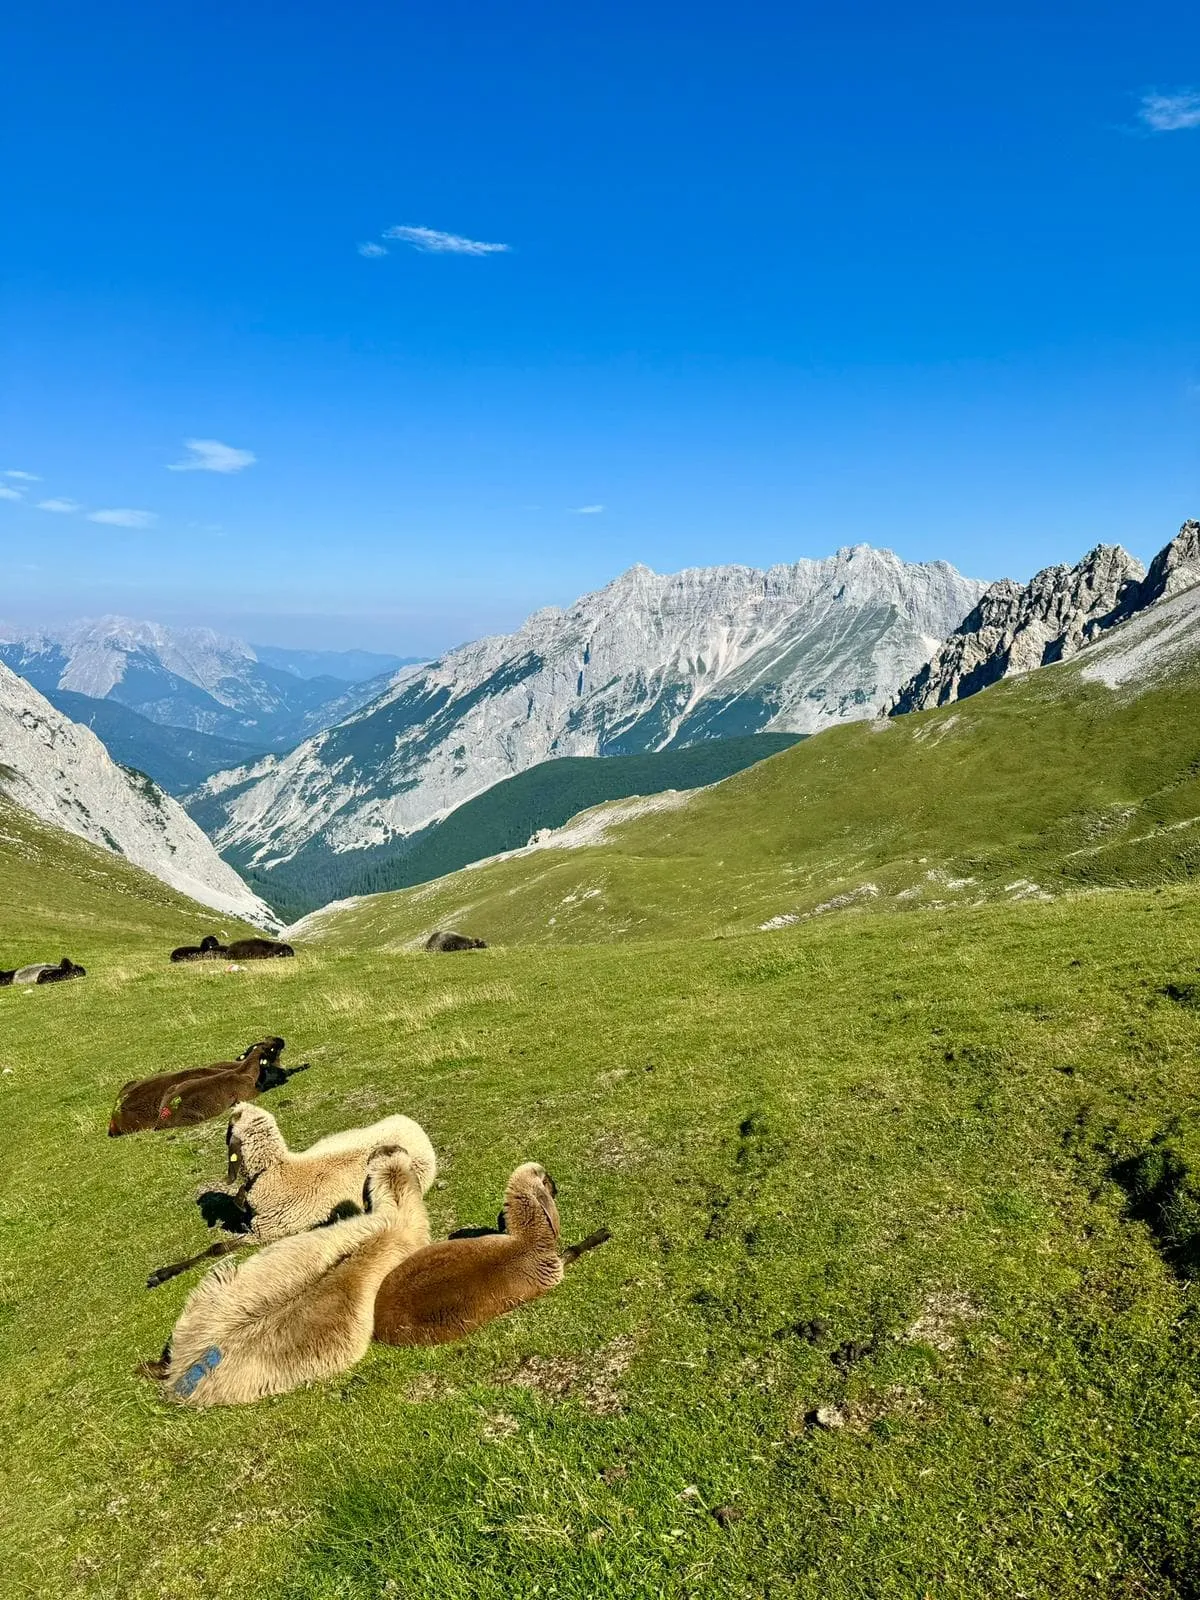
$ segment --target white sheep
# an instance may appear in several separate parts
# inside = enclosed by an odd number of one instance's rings
[[[245,1403],[267,1395],[280,1394],[354,1366],[371,1344],[376,1293],[384,1277],[409,1254],[429,1243],[430,1235],[416,1164],[405,1150],[389,1147],[375,1150],[369,1160],[364,1197],[370,1212],[276,1242],[241,1264],[222,1262],[202,1280],[185,1304],[162,1358],[142,1369],[164,1383],[164,1393],[176,1403],[200,1406]]]

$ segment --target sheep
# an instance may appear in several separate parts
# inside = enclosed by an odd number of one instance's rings
[[[376,1293],[383,1278],[408,1255],[429,1242],[430,1233],[415,1162],[405,1150],[386,1145],[371,1152],[363,1194],[368,1213],[271,1244],[243,1264],[223,1262],[207,1275],[188,1298],[161,1358],[141,1370],[163,1382],[165,1394],[175,1403],[202,1406],[246,1403],[270,1394],[281,1394],[351,1367],[365,1354],[371,1341]]]
[[[505,1232],[458,1237],[427,1246],[396,1266],[381,1283],[375,1307],[375,1339],[393,1345],[428,1345],[461,1340],[488,1322],[544,1295],[561,1281],[565,1267],[609,1238],[608,1230],[598,1230],[580,1244],[560,1252],[560,1226],[554,1182],[540,1165],[528,1162],[514,1170],[506,1189],[503,1216]]]
[[[208,959],[218,959],[229,955],[228,948],[221,945],[216,937],[210,935],[204,937],[198,946],[180,946],[171,952],[170,961],[174,963]]]
[[[48,984],[86,976],[86,969],[64,956],[59,964],[35,963],[16,969],[0,972],[0,986]]]
[[[474,949],[487,949],[486,941],[466,936],[456,932],[439,930],[431,934],[424,945],[426,952],[451,952]]]
[[[289,944],[262,938],[250,938],[236,941],[223,952],[230,960],[239,961],[295,956],[294,948]]]
[[[221,1062],[206,1067],[177,1069],[122,1085],[108,1128],[108,1137],[193,1123],[221,1113],[237,1102],[246,1100],[286,1082],[291,1076],[308,1069],[309,1062],[288,1070],[277,1064],[286,1042],[275,1036],[251,1046],[234,1062]]]
[[[384,1145],[398,1145],[409,1151],[423,1196],[437,1175],[437,1157],[424,1128],[407,1116],[393,1115],[367,1127],[347,1130],[323,1138],[304,1151],[290,1151],[274,1117],[261,1107],[243,1103],[233,1107],[226,1133],[228,1184],[239,1186],[235,1197],[221,1191],[208,1191],[196,1201],[206,1222],[243,1237],[220,1241],[191,1258],[154,1270],[146,1282],[152,1289],[207,1259],[228,1255],[251,1243],[266,1244],[312,1228],[341,1220],[359,1210],[370,1152]]]

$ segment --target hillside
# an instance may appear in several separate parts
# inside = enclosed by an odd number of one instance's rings
[[[743,738],[707,741],[696,746],[632,756],[562,758],[539,765],[498,784],[411,839],[369,850],[333,854],[320,847],[310,847],[269,873],[246,869],[247,880],[268,897],[281,915],[298,916],[343,896],[367,894],[425,882],[488,856],[524,846],[539,829],[559,827],[581,811],[611,799],[701,787],[720,780],[797,742],[798,735],[760,734]],[[209,813],[202,804],[191,812],[202,825]]]
[[[311,937],[339,941],[416,941],[434,927],[458,926],[492,942],[550,944],[622,937],[701,936],[773,927],[852,904],[912,910],[997,897],[1041,897],[1087,887],[1183,882],[1200,868],[1200,587],[1161,601],[1071,662],[1005,681],[966,701],[923,714],[832,729],[703,793],[639,816],[628,801],[591,815],[535,849],[408,891],[317,914],[308,925]]]
[[[122,856],[187,896],[228,916],[246,918],[265,926],[275,924],[274,914],[251,891],[179,805],[144,775],[116,764],[94,732],[64,716],[32,686],[0,663],[0,793],[41,819]]]
[[[906,564],[891,552],[860,545],[823,559],[760,570],[741,566],[695,568],[664,577],[638,565],[565,611],[551,606],[534,613],[516,634],[475,641],[425,666],[404,669],[374,703],[280,757],[212,777],[197,798],[217,847],[242,868],[271,873],[312,845],[333,853],[371,849],[408,839],[499,782],[553,757],[637,754],[763,731],[803,733],[874,715],[978,599],[983,587],[944,563]]]
[[[68,954],[89,970],[89,983],[115,961],[123,965],[127,952],[142,960],[149,951],[159,960],[175,946],[219,930],[234,939],[260,931],[249,923],[220,914],[183,895],[114,853],[48,823],[0,798],[0,970]],[[21,991],[1,990],[0,1002],[18,1003]]]
[[[1200,904],[1190,888],[899,917],[867,913],[739,939],[398,958],[364,943],[232,973],[165,964],[166,926],[125,931],[122,899],[84,982],[0,997],[6,1154],[0,1188],[0,1548],[12,1600],[113,1596],[126,1600],[377,1600],[390,1595],[482,1600],[788,1595],[798,1600],[975,1600],[998,1593],[1189,1600],[1200,1584],[1194,1515],[1199,1491],[1200,1325],[1189,1264],[1197,1253]],[[295,1143],[397,1109],[419,1116],[441,1152],[444,1185],[429,1196],[435,1233],[489,1221],[510,1167],[535,1156],[555,1174],[567,1237],[607,1224],[614,1237],[549,1297],[457,1346],[423,1351],[372,1350],[356,1370],[305,1392],[224,1412],[185,1414],[167,1408],[131,1368],[159,1348],[190,1287],[186,1279],[147,1294],[145,1272],[204,1242],[191,1197],[225,1170],[222,1124],[113,1142],[103,1136],[114,1087],[131,1072],[211,1059],[276,1030],[314,1067],[271,1103]]]

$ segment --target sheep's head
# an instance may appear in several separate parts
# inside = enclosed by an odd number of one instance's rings
[[[377,1146],[369,1155],[363,1192],[363,1208],[369,1213],[378,1213],[396,1208],[405,1189],[415,1184],[419,1190],[418,1175],[412,1159],[407,1150],[398,1145]]]
[[[201,941],[199,946],[200,952],[207,953],[217,951],[221,948],[218,939],[214,936],[209,935],[204,937]]]
[[[560,1232],[560,1221],[556,1203],[557,1190],[554,1181],[540,1164],[530,1162],[518,1167],[511,1176],[505,1192],[504,1214],[507,1232],[513,1235],[534,1234],[548,1230],[551,1238],[557,1242]]]
[[[240,1185],[253,1181],[269,1164],[286,1152],[286,1146],[274,1117],[262,1108],[247,1102],[237,1102],[232,1109],[226,1133],[227,1155],[227,1183]]]
[[[285,1047],[285,1039],[276,1036],[259,1041],[248,1047],[237,1059],[239,1063],[246,1062],[255,1056],[260,1065],[275,1066]]]

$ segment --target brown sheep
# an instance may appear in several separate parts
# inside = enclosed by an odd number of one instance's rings
[[[277,1064],[286,1042],[277,1036],[251,1046],[234,1062],[221,1062],[206,1067],[177,1069],[141,1080],[133,1080],[122,1086],[107,1130],[110,1137],[206,1120],[194,1113],[198,1106],[220,1101],[215,1110],[208,1110],[207,1116],[219,1115],[239,1100],[251,1100],[308,1067],[308,1062],[288,1071]],[[212,1092],[206,1096],[199,1093],[203,1085],[210,1084]],[[187,1114],[182,1116],[185,1089],[187,1093]],[[172,1110],[171,1101],[179,1096],[180,1106]]]
[[[559,1245],[560,1226],[554,1182],[540,1165],[526,1162],[511,1175],[506,1191],[503,1215],[506,1232],[451,1239],[427,1246],[394,1268],[382,1282],[375,1305],[375,1338],[394,1345],[430,1345],[463,1339],[488,1322],[544,1295],[561,1281],[565,1266],[610,1237],[604,1229],[563,1253]]]
[[[281,1394],[353,1366],[370,1347],[375,1299],[380,1282],[405,1256],[429,1242],[429,1226],[414,1165],[405,1150],[385,1146],[371,1154],[363,1197],[369,1213],[276,1242],[241,1264],[223,1262],[205,1277],[186,1302],[161,1359],[141,1369],[164,1382],[166,1395],[175,1402],[197,1406],[245,1403],[266,1395]]]
[[[263,938],[249,938],[236,941],[227,947],[224,953],[230,960],[239,961],[286,957],[294,957],[295,951],[291,945]]]
[[[221,945],[216,937],[210,935],[203,938],[199,946],[181,946],[171,952],[170,961],[176,963],[207,959],[218,959],[228,955],[228,948]]]
[[[439,930],[430,935],[423,948],[429,952],[451,952],[487,948],[486,941],[466,936],[456,932]]]

